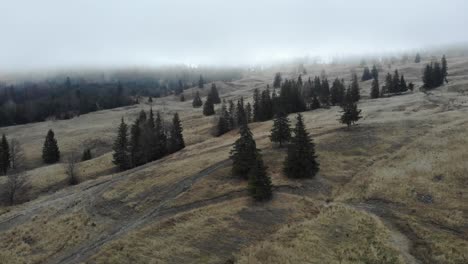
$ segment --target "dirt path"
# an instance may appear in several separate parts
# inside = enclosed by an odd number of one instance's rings
[[[211,174],[216,170],[224,167],[230,164],[231,160],[224,160],[213,165],[203,170],[198,173],[183,180],[172,186],[166,190],[161,202],[155,207],[139,215],[126,220],[117,225],[109,232],[100,236],[93,240],[81,245],[77,248],[65,252],[53,259],[49,260],[49,263],[79,263],[84,261],[94,254],[100,247],[108,242],[117,238],[136,228],[145,224],[150,220],[154,221],[154,220],[163,215],[167,216],[170,211],[174,214],[184,210],[183,208],[170,210],[166,210],[166,214],[162,214],[167,204],[186,191],[196,182],[202,178]],[[225,198],[219,196],[218,200],[231,199],[229,194],[224,194]],[[196,207],[194,205],[190,206],[186,205],[186,210]],[[201,201],[199,206],[201,206],[205,203]]]
[[[406,263],[411,264],[421,264],[422,262],[415,257],[411,253],[413,247],[413,243],[411,239],[402,232],[393,222],[392,218],[391,213],[387,207],[379,203],[375,204],[367,203],[358,203],[360,204],[350,205],[353,208],[359,210],[364,211],[376,217],[382,221],[385,225],[390,233],[391,241],[393,246],[402,254],[404,258]]]

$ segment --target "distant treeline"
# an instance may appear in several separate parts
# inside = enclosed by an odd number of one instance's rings
[[[195,86],[200,86],[207,82],[223,80],[230,81],[241,78],[242,71],[234,69],[192,69],[187,66],[156,71],[120,71],[100,76],[93,74],[82,76],[75,75],[71,77],[63,76],[57,76],[35,81],[26,81],[22,83],[10,84],[0,84],[0,126],[5,126],[44,121],[48,119],[68,119],[83,114],[104,109],[109,109],[138,103],[138,96],[144,96],[159,97],[174,94],[179,94],[185,89]]]

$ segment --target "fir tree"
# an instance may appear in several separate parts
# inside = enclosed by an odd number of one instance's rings
[[[120,170],[125,170],[130,168],[131,166],[129,149],[128,142],[128,127],[127,125],[122,118],[121,122],[118,129],[117,137],[114,142],[113,147],[113,163],[118,166]]]
[[[321,105],[316,95],[314,95],[312,99],[312,101],[310,105],[310,109],[313,110],[317,109],[321,107]]]
[[[229,120],[230,116],[226,108],[225,102],[223,101],[221,108],[221,112],[218,120],[217,129],[217,136],[220,136],[230,131],[230,124]]]
[[[442,80],[443,78],[442,84],[444,82],[443,81],[448,82],[447,78],[448,74],[448,68],[447,61],[445,56],[444,54],[441,60],[442,69],[441,67],[442,75]]]
[[[143,139],[142,141],[143,134],[140,125],[140,119],[137,119],[131,127],[130,132],[130,143],[129,147],[130,151],[131,166],[136,167],[146,163],[144,150],[143,147]]]
[[[393,79],[391,74],[389,73],[387,73],[385,81],[385,84],[383,88],[382,86],[382,94],[387,93],[391,93],[393,90]]]
[[[180,95],[180,101],[183,102],[185,101],[185,97],[183,91]]]
[[[270,93],[269,89],[267,88],[266,90],[262,91],[261,98],[260,114],[260,118],[259,121],[261,121],[270,120],[273,116],[273,105],[271,100]]]
[[[281,73],[279,73],[279,72],[275,74],[273,85],[274,88],[278,88],[281,87],[282,80]]]
[[[343,83],[337,78],[336,78],[333,83],[331,88],[330,95],[330,101],[332,105],[340,105],[343,101],[344,95],[345,93],[344,88],[345,90]]]
[[[200,75],[198,83],[198,88],[200,88],[200,89],[204,88],[204,80],[202,76],[203,75]]]
[[[373,77],[369,68],[366,66],[364,69],[363,74],[361,80],[362,81],[366,81],[372,79]]]
[[[402,73],[399,84],[400,86],[400,92],[406,92],[408,89],[406,82],[406,81],[403,74]]]
[[[419,53],[417,53],[415,57],[415,63],[420,63],[421,59],[421,57]]]
[[[251,123],[252,121],[252,108],[250,102],[248,102],[245,107],[245,111],[246,119],[247,123]]]
[[[261,116],[260,101],[260,97],[259,90],[257,89],[255,89],[253,93],[253,121],[256,122],[261,121]]]
[[[424,89],[425,88],[432,88],[436,85],[434,85],[433,76],[433,69],[432,64],[427,64],[424,71],[423,76]]]
[[[243,98],[241,98],[237,103],[237,110],[236,114],[237,122],[238,126],[240,126],[244,124],[247,124],[247,120],[245,110],[244,112]]]
[[[357,108],[357,103],[352,101],[353,100],[347,100],[342,106],[342,115],[340,118],[340,122],[347,125],[349,127],[348,128],[360,119],[363,117],[359,114],[361,114],[361,110]]]
[[[201,99],[198,91],[197,91],[194,97],[192,102],[192,106],[195,108],[201,107],[203,104],[202,100]]]
[[[60,152],[54,134],[54,132],[50,129],[47,134],[43,147],[42,152],[42,158],[44,162],[44,163],[49,164],[55,163],[59,161],[60,159]]]
[[[183,129],[179,117],[178,113],[175,113],[172,121],[172,125],[170,134],[169,145],[170,152],[173,153],[182,149],[185,148],[185,145],[182,132],[183,132]]]
[[[267,175],[266,168],[263,162],[261,155],[257,153],[257,156],[253,166],[249,173],[248,182],[248,190],[250,195],[254,200],[259,201],[263,201],[271,199],[272,195],[272,185],[270,177]]]
[[[210,94],[207,96],[211,97],[211,99],[213,103],[213,104],[217,104],[221,103],[220,97],[219,96],[218,91],[214,82],[213,84],[212,82]]]
[[[81,161],[86,161],[92,159],[92,156],[91,149],[87,148],[85,149],[84,150],[82,156]]]
[[[233,161],[232,170],[233,175],[234,175],[247,179],[250,171],[255,164],[256,158],[260,151],[256,148],[256,144],[248,125],[245,124],[240,127],[240,139],[236,140],[230,153],[230,157]]]
[[[379,72],[376,66],[377,65],[373,65],[373,67],[371,71],[371,74],[373,78],[378,80],[379,74]]]
[[[398,70],[395,70],[393,77],[392,84],[392,88],[391,92],[396,93],[401,92],[400,78]]]
[[[328,82],[327,78],[323,78],[322,81],[320,93],[320,100],[322,105],[327,105],[329,104],[330,94],[329,82]]]
[[[380,94],[379,83],[378,79],[373,79],[373,82],[372,83],[370,97],[373,99],[378,98]]]
[[[11,159],[10,154],[10,148],[6,137],[4,133],[2,136],[2,138],[0,144],[0,173],[6,176],[8,169],[9,171]]]
[[[236,112],[234,102],[231,100],[229,100],[229,111],[228,109],[229,117],[229,123],[230,129],[232,129],[236,127],[236,117],[235,119]]]
[[[408,85],[408,89],[412,91],[414,90],[414,85],[411,81]]]
[[[273,142],[278,142],[280,147],[282,147],[284,142],[288,142],[290,140],[291,136],[291,132],[290,123],[288,117],[284,113],[280,112],[276,116],[274,120],[272,129],[271,130],[270,140]]]
[[[315,150],[315,146],[309,134],[306,130],[303,120],[302,115],[298,113],[296,125],[294,131],[294,136],[291,141],[288,147],[287,156],[285,160],[284,165],[283,171],[286,176],[292,178],[310,178],[315,176],[319,169],[319,164],[316,159]]]
[[[207,98],[204,104],[203,109],[203,114],[206,116],[214,115],[215,114],[214,105],[211,96],[207,96]]]
[[[156,114],[154,133],[155,133],[155,142],[153,150],[151,152],[155,155],[154,157],[154,161],[163,157],[168,153],[167,145],[167,138],[164,127],[164,122],[161,116],[159,110]]]
[[[351,98],[353,102],[358,102],[360,99],[360,91],[359,86],[358,79],[356,74],[353,74],[351,88]]]

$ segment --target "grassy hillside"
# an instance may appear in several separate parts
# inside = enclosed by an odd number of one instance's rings
[[[113,170],[110,148],[120,117],[133,120],[141,109],[149,110],[150,105],[146,104],[92,113],[68,120],[4,128],[0,131],[20,140],[25,150],[29,168],[28,177],[30,183],[29,202],[11,207],[3,207],[0,217],[0,263],[324,263],[468,263],[468,152],[466,135],[468,128],[468,57],[449,57],[449,84],[427,93],[417,91],[386,98],[369,100],[370,81],[360,83],[363,98],[359,104],[363,117],[358,125],[349,129],[338,123],[339,107],[304,112],[305,123],[314,140],[321,167],[316,178],[308,180],[289,180],[281,172],[285,151],[272,146],[268,137],[272,121],[254,123],[249,126],[262,153],[274,186],[274,199],[266,203],[255,203],[248,197],[245,182],[232,177],[230,171],[229,151],[238,134],[232,131],[218,138],[212,136],[213,117],[204,117],[201,110],[191,108],[191,89],[186,91],[186,102],[179,102],[177,97],[156,99],[152,107],[162,112],[167,120],[177,111],[181,116],[187,148],[159,160],[119,174]],[[50,128],[54,129],[64,155],[88,142],[96,142],[98,157],[79,164],[81,185],[65,187],[64,164],[41,167],[40,153],[45,133]],[[253,89],[262,89],[272,82],[274,70],[252,73],[241,80],[231,83],[217,82],[222,98],[251,98]],[[317,75],[325,68],[329,80],[339,77],[349,81],[352,70],[361,73],[363,69],[355,65],[310,65],[303,79]],[[419,64],[392,65],[391,72],[396,68],[419,88],[422,68],[427,60]],[[297,78],[296,73],[283,69],[285,77]],[[381,83],[387,70],[380,73]]]

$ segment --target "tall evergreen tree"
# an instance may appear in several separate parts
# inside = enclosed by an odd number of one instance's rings
[[[420,63],[421,59],[421,57],[419,53],[417,53],[415,57],[415,63]]]
[[[379,72],[376,66],[377,65],[373,65],[371,72],[371,74],[373,78],[378,80],[379,74]]]
[[[273,83],[273,87],[276,88],[282,87],[281,86],[282,80],[281,73],[279,73],[279,72],[275,74],[274,82]]]
[[[398,70],[395,70],[393,77],[392,84],[392,93],[401,92],[400,78]]]
[[[441,60],[442,69],[441,67],[442,75],[443,83],[443,81],[448,82],[447,78],[448,74],[448,68],[447,61],[445,56],[444,54]]]
[[[252,108],[250,102],[248,102],[245,107],[245,111],[246,119],[247,123],[251,123],[252,121]]]
[[[215,114],[214,105],[212,99],[210,95],[208,95],[203,107],[203,114],[206,116],[214,115]]]
[[[202,99],[201,99],[198,91],[197,91],[194,97],[192,102],[192,106],[195,108],[201,107],[203,104]]]
[[[198,83],[198,88],[202,89],[203,87],[204,89],[204,83],[205,83],[203,78],[202,75],[200,75]]]
[[[170,152],[173,153],[182,149],[185,148],[185,143],[183,137],[183,130],[180,119],[178,113],[175,113],[172,122],[171,133],[170,131],[169,146]]]
[[[168,148],[166,132],[164,126],[164,122],[159,111],[156,113],[155,126],[155,141],[154,148],[152,152],[155,156],[154,160],[159,159],[165,156],[168,152],[167,146]]]
[[[215,83],[212,83],[211,88],[210,94],[207,96],[211,97],[211,99],[213,103],[213,104],[217,104],[221,103],[221,99],[220,99],[218,91]]]
[[[237,124],[240,126],[248,123],[247,120],[246,114],[244,109],[243,98],[241,98],[237,103],[237,113],[236,111]]]
[[[379,82],[378,79],[376,79],[374,78],[372,83],[370,97],[373,99],[378,98],[380,94]]]
[[[345,103],[341,106],[342,108],[342,115],[340,118],[340,122],[347,125],[349,127],[348,128],[360,119],[363,117],[359,114],[361,114],[361,110],[357,108],[357,103],[352,101],[353,100],[345,100]]]
[[[327,78],[323,78],[322,81],[320,93],[320,100],[322,105],[329,105],[330,93],[329,83]]]
[[[333,81],[333,82],[330,93],[330,101],[332,105],[340,105],[343,101],[345,90],[343,83],[337,78]]]
[[[319,169],[319,164],[316,159],[315,150],[315,146],[309,134],[306,130],[303,120],[302,115],[298,113],[296,125],[294,131],[294,136],[291,141],[288,147],[287,156],[285,160],[284,165],[283,171],[285,175],[291,178],[310,178],[315,176]]]
[[[2,138],[0,144],[0,173],[6,176],[8,169],[9,171],[11,159],[10,154],[10,148],[6,137],[4,133],[2,136]]]
[[[266,90],[262,91],[261,96],[260,117],[259,121],[263,121],[270,120],[273,116],[273,105],[271,100],[270,93],[269,89],[267,88]]]
[[[248,190],[250,195],[254,200],[259,201],[263,201],[271,199],[272,195],[272,187],[271,178],[267,175],[266,168],[263,162],[261,155],[257,153],[257,156],[253,166],[249,173],[248,182]]]
[[[82,156],[81,161],[86,161],[92,159],[92,155],[91,150],[90,148],[85,148],[87,149],[84,149]]]
[[[236,127],[236,111],[235,106],[233,100],[229,100],[229,107],[228,111],[229,115],[229,125],[230,129],[232,129]]]
[[[181,102],[184,102],[185,101],[185,97],[183,91],[180,95],[180,98],[179,98]]]
[[[373,74],[372,76],[370,69],[366,66],[364,69],[363,74],[361,80],[363,81],[365,81],[369,80],[373,78]]]
[[[261,118],[260,99],[261,101],[260,97],[259,90],[256,88],[253,93],[253,121],[256,122],[261,121]]]
[[[136,167],[146,163],[144,150],[143,147],[143,138],[142,140],[143,135],[140,124],[140,119],[137,119],[131,127],[130,132],[130,143],[129,147],[130,151],[131,166]]]
[[[128,143],[128,126],[127,126],[122,117],[118,130],[117,137],[114,142],[113,147],[113,163],[118,166],[120,170],[125,170],[130,168],[131,166],[130,155]]]
[[[358,102],[360,99],[360,90],[357,75],[354,73],[352,77],[351,90],[351,97],[353,101],[354,102]]]
[[[42,158],[44,162],[44,163],[49,164],[55,163],[59,161],[60,159],[60,153],[57,142],[55,138],[54,132],[50,129],[47,134],[46,137],[43,147],[42,152]]]
[[[406,81],[403,74],[402,73],[399,84],[400,86],[400,92],[406,92],[408,89],[408,85],[407,87]]]
[[[393,91],[393,79],[391,74],[389,73],[387,73],[385,81],[385,85],[382,88],[381,94],[390,93],[394,92]]]
[[[291,136],[291,132],[290,123],[288,117],[284,113],[280,112],[276,116],[274,120],[272,129],[271,130],[270,140],[273,142],[278,142],[280,147],[282,147],[284,142],[288,142],[290,140]]]
[[[245,179],[247,179],[250,171],[255,164],[259,151],[256,147],[256,143],[248,126],[245,124],[240,127],[240,139],[236,140],[230,153],[230,157],[233,161],[232,170],[233,175],[235,175]]]
[[[221,112],[218,120],[217,129],[217,136],[220,136],[226,133],[231,130],[230,124],[230,120],[229,122],[230,116],[226,108],[225,102],[223,101],[221,108]]]

